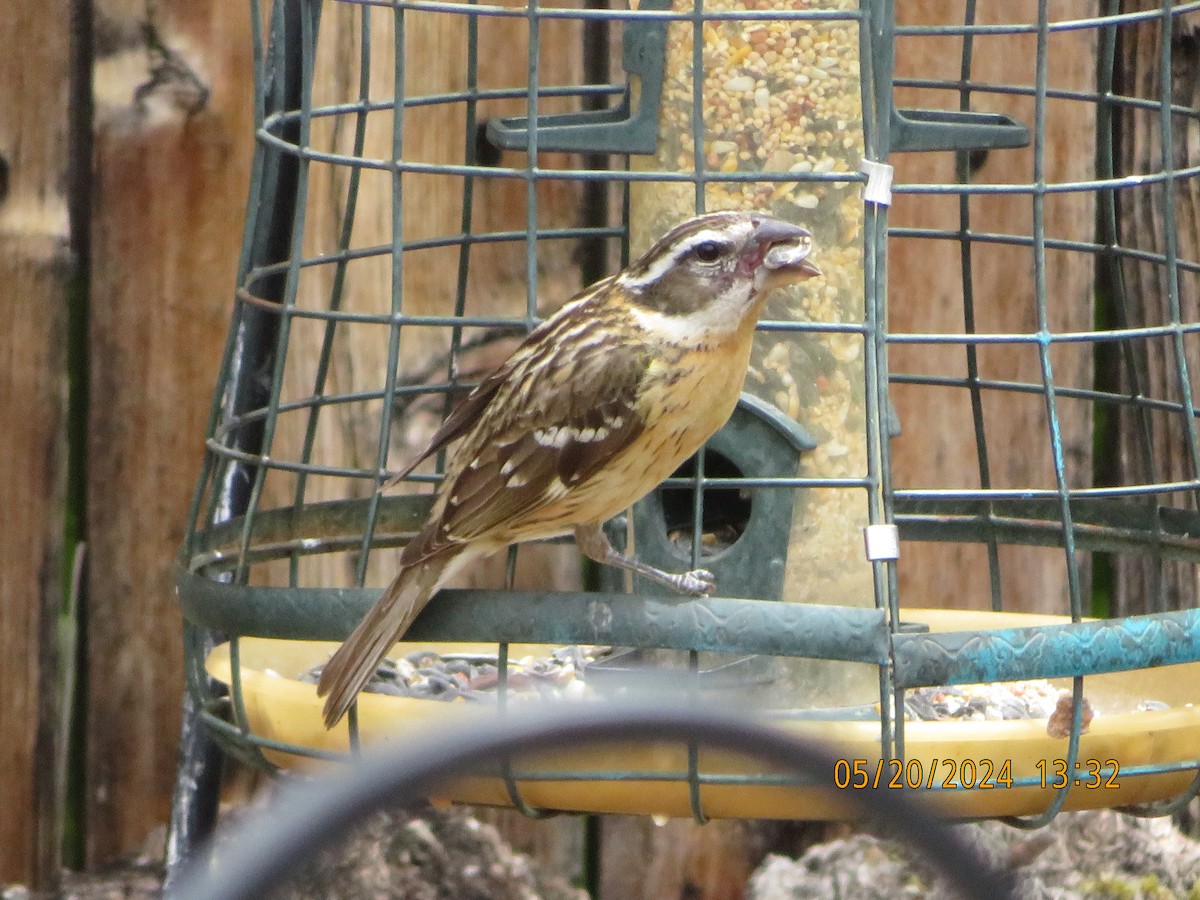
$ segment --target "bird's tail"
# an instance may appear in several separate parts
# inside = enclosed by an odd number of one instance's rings
[[[466,560],[459,547],[450,547],[413,565],[404,567],[384,593],[331,658],[322,671],[317,688],[318,696],[327,696],[323,711],[325,726],[330,729],[338,722],[373,675],[390,648],[403,635],[437,589],[457,571]]]

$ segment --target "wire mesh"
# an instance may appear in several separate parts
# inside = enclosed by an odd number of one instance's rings
[[[705,503],[722,491],[853,497],[863,524],[898,524],[905,563],[844,552],[868,573],[859,608],[747,601],[697,601],[727,626],[705,634],[690,620],[649,631],[641,607],[611,595],[612,620],[598,633],[587,620],[587,595],[517,591],[511,567],[505,592],[444,592],[412,636],[496,641],[502,662],[512,641],[576,642],[649,632],[646,645],[683,649],[697,681],[707,654],[720,650],[855,660],[875,695],[881,757],[904,759],[908,692],[926,685],[1041,677],[1072,678],[1065,766],[1075,770],[1084,723],[1085,675],[1200,660],[1195,590],[1200,482],[1193,393],[1199,264],[1195,238],[1198,109],[1191,76],[1200,4],[953,4],[954,21],[914,24],[884,0],[770,7],[712,3],[613,9],[585,5],[279,0],[265,13],[255,1],[256,158],[234,314],[181,566],[180,591],[190,628],[230,634],[230,697],[213,688],[199,657],[189,663],[190,692],[208,727],[235,751],[263,763],[262,748],[318,757],[330,755],[250,730],[238,660],[244,636],[341,639],[395,570],[391,555],[420,526],[443,461],[412,476],[413,496],[383,497],[375,490],[502,352],[584,283],[630,259],[630,198],[639,191],[685,192],[690,213],[731,192],[759,189],[794,215],[814,203],[859,211],[815,229],[818,248],[842,243],[848,220],[861,305],[825,306],[825,316],[767,314],[759,329],[764,346],[790,339],[810,363],[793,399],[826,467],[785,475],[712,475],[704,459],[666,486],[689,496],[691,527],[681,529],[692,565],[704,563]],[[644,101],[606,70],[616,33],[661,26],[686,37],[694,72],[706,69],[713,41],[737,33],[764,64],[814,54],[822,72],[822,36],[840,28],[857,42],[864,158],[897,165],[892,206],[861,201],[862,173],[798,156],[725,160],[693,116],[679,168],[648,167],[597,137],[589,154],[560,149],[554,119]],[[970,641],[906,630],[910,607],[965,606],[1057,612],[1080,625],[973,634]],[[703,772],[693,748],[680,772],[504,771],[510,801],[531,811],[516,782],[669,778],[688,783],[692,815],[703,819],[700,785],[789,783],[784,778]],[[823,384],[845,378],[842,353],[861,373],[835,414],[862,422],[856,446],[836,440]],[[759,50],[753,37],[776,22],[803,31],[812,44]],[[448,49],[437,72],[412,66],[414,47],[435,40]],[[1084,616],[1145,610],[1161,616],[1083,625]],[[496,58],[524,58],[526,82],[510,84]],[[1131,778],[1197,766],[1185,760],[1124,770]],[[1065,779],[1048,809],[1025,824],[1041,824],[1063,807],[1072,786]],[[842,603],[836,579],[812,577],[819,600]],[[722,100],[695,90],[694,110]],[[1016,784],[1045,787],[1045,772]]]

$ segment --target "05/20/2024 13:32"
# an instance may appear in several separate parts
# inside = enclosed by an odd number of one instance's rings
[[[1068,783],[1087,789],[1117,789],[1120,765],[1116,759],[1098,760],[1094,759],[1078,760],[1072,769],[1065,758],[1041,759],[1035,765],[1038,774],[1035,779],[1013,779],[1011,760],[934,758],[930,760],[915,759],[897,760],[838,759],[834,767],[834,786],[840,789],[888,788],[893,789],[976,789],[983,790],[1030,786],[1053,789],[1063,788]]]

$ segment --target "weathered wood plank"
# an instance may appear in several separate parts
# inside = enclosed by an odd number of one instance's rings
[[[1171,84],[1164,84],[1159,67],[1164,38],[1161,20],[1154,18],[1122,28],[1118,45],[1116,93],[1158,102],[1168,90],[1175,105],[1194,110],[1200,98],[1200,17],[1194,13],[1173,19]],[[1121,246],[1152,254],[1166,254],[1169,228],[1174,228],[1178,256],[1187,261],[1200,260],[1200,182],[1195,178],[1123,191],[1117,197],[1118,238]],[[1144,418],[1130,409],[1122,409],[1118,417],[1118,459],[1113,461],[1122,483],[1135,484],[1196,479],[1185,420],[1177,415],[1148,415]],[[1198,597],[1195,567],[1190,564],[1165,562],[1146,556],[1116,557],[1116,591],[1113,613],[1123,615],[1196,606]],[[1137,386],[1123,370],[1118,389],[1179,403],[1183,400],[1180,364],[1188,366],[1194,403],[1200,359],[1196,342],[1185,341],[1182,359],[1171,340],[1139,340],[1132,353],[1141,368]],[[1159,109],[1135,110],[1125,108],[1118,117],[1117,176],[1164,172]],[[1166,268],[1158,263],[1122,262],[1126,324],[1131,327],[1164,325],[1172,322]],[[1200,159],[1193,123],[1176,116],[1168,158],[1174,170],[1196,166]],[[1183,270],[1177,273],[1180,322],[1200,320],[1200,280]],[[1156,502],[1196,509],[1195,494],[1181,493]],[[1159,3],[1132,0],[1121,5],[1124,13],[1158,8]],[[1174,218],[1168,214],[1166,191],[1173,193]]]
[[[67,299],[75,269],[68,224],[69,127],[70,3],[56,0],[48,4],[13,7],[0,22],[0,140],[0,388],[0,514],[5,538],[0,543],[0,680],[4,697],[0,710],[0,854],[0,882],[22,881],[53,890],[59,844],[54,824],[57,790],[51,761],[62,737],[54,687],[57,683],[57,617],[62,598],[62,549],[65,452],[66,351]]]
[[[150,829],[166,820],[175,770],[182,678],[180,623],[170,576],[198,466],[207,412],[226,331],[241,230],[252,138],[249,20],[244,7],[170,2],[153,7],[152,34],[143,29],[146,7],[98,3],[104,34],[96,62],[97,105],[90,355],[88,530],[91,539],[87,615],[87,859],[90,866],[101,866],[140,844]]]

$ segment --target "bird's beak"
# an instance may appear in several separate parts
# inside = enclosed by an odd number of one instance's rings
[[[754,234],[754,239],[763,244],[773,244],[782,242],[793,241],[803,238],[812,239],[809,231],[801,226],[774,218],[763,218],[757,223]]]
[[[761,222],[755,230],[754,239],[766,248],[763,258],[763,265],[770,273],[770,280],[777,285],[821,276],[821,270],[807,258],[812,248],[812,237],[808,230],[793,224],[774,219],[768,219]]]

